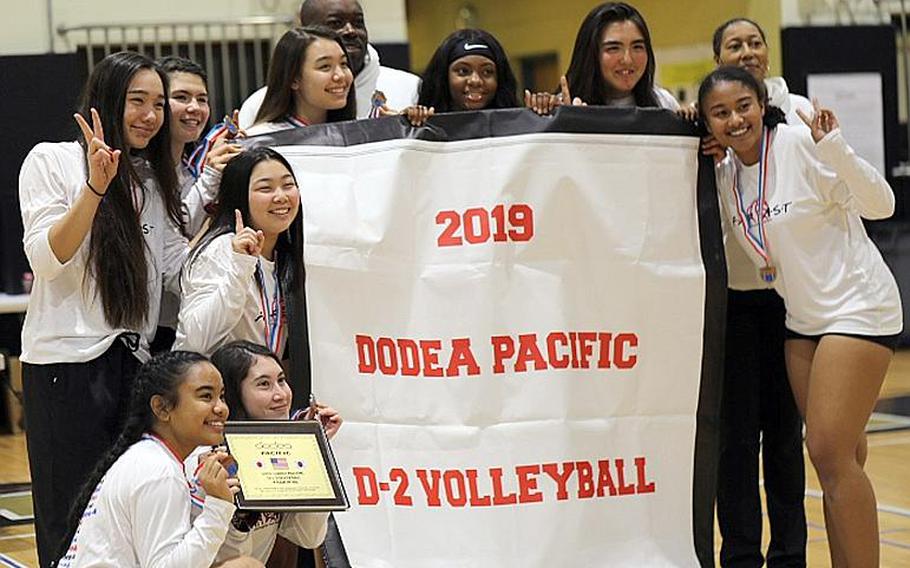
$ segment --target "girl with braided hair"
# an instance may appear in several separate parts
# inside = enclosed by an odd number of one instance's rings
[[[208,456],[197,473],[197,480],[208,496],[201,512],[191,524],[191,496],[182,461],[198,446],[221,444],[228,410],[223,398],[224,387],[219,371],[203,356],[192,352],[174,351],[160,354],[141,367],[137,374],[128,416],[124,427],[113,446],[97,465],[76,501],[67,525],[66,548],[60,551],[58,566],[70,568],[93,566],[211,566],[225,537],[234,511],[233,496],[238,490],[237,480],[229,477],[223,464],[230,458],[221,451]],[[222,566],[257,566],[250,558],[238,558]]]

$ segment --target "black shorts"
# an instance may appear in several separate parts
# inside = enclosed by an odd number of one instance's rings
[[[795,332],[787,328],[785,331],[785,340],[800,339],[811,340],[817,342],[825,335],[835,335],[849,337],[866,340],[883,346],[895,352],[900,340],[901,334],[885,335],[879,336],[837,332],[832,332],[815,335],[806,335]]]

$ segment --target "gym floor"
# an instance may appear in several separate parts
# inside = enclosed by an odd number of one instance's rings
[[[881,565],[886,568],[910,568],[910,471],[910,350],[903,350],[896,354],[884,383],[877,411],[869,425],[869,451],[866,470],[872,481],[878,498],[881,550]],[[807,476],[806,505],[808,524],[808,565],[813,568],[830,567],[822,508],[820,485],[806,457]],[[0,523],[0,566],[36,566],[36,558],[33,527],[30,523],[3,527]],[[25,438],[23,434],[0,435],[0,486],[29,482]],[[23,500],[13,495],[9,498],[11,503]],[[766,544],[768,531],[767,524],[764,531]],[[719,533],[714,541],[719,548]],[[0,502],[0,510],[6,506]]]

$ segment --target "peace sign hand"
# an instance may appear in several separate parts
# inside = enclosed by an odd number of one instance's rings
[[[116,177],[121,153],[121,150],[113,150],[105,143],[102,123],[99,115],[95,108],[90,108],[92,124],[91,128],[86,120],[78,113],[73,115],[81,130],[85,140],[87,161],[89,170],[88,175],[88,182],[96,193],[101,194],[106,193],[109,184]]]
[[[837,118],[832,110],[820,107],[817,99],[813,99],[812,103],[814,110],[813,116],[810,118],[803,113],[800,109],[795,110],[801,119],[810,129],[814,141],[817,143],[833,130],[839,128],[839,124]]]
[[[572,98],[566,76],[562,75],[560,78],[560,93],[556,97],[558,104],[562,105],[583,106],[587,106],[587,104],[579,97]]]
[[[245,226],[240,211],[235,209],[235,235],[232,240],[232,249],[239,254],[244,254],[256,257],[260,256],[264,240],[264,234],[260,231]]]

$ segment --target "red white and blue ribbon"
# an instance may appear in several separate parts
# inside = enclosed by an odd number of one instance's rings
[[[274,275],[274,291],[270,300],[267,296],[264,272],[260,261],[258,260],[255,274],[260,294],[260,303],[262,311],[265,331],[264,336],[267,347],[280,358],[279,352],[284,330],[285,320],[280,287],[277,270]]]
[[[287,122],[293,126],[298,128],[301,127],[305,127],[310,125],[309,121],[302,117],[295,115],[287,115]]]
[[[153,441],[165,450],[168,454],[172,456],[177,463],[181,471],[184,471],[184,462],[168,444],[165,440],[153,433],[144,433],[140,439]],[[194,473],[194,480],[186,480],[190,498],[192,505],[200,507],[204,504],[204,497],[200,492],[199,485]],[[198,467],[195,473],[198,473]]]
[[[757,199],[750,207],[746,207],[740,180],[740,167],[737,161],[734,183],[732,187],[737,212],[746,240],[752,248],[762,259],[765,265],[760,271],[761,278],[767,282],[772,282],[775,277],[775,271],[771,262],[767,237],[765,229],[765,198],[767,187],[767,170],[770,151],[772,131],[764,127],[760,143],[760,149]],[[752,222],[753,214],[756,221]],[[753,232],[753,227],[758,230]]]
[[[196,147],[188,158],[184,158],[184,165],[194,178],[198,179],[204,168],[209,153],[217,138],[225,134],[229,137],[233,137],[237,132],[237,127],[231,120],[226,117],[224,121],[214,125]]]

